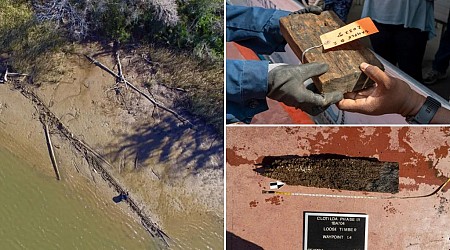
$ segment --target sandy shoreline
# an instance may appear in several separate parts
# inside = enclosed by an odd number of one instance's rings
[[[211,128],[198,124],[194,130],[179,123],[177,119],[162,110],[155,111],[151,104],[129,90],[123,90],[119,97],[111,88],[115,83],[115,79],[105,72],[90,63],[82,56],[60,54],[65,72],[57,84],[45,84],[33,90],[52,112],[74,135],[82,140],[108,160],[113,166],[108,170],[118,182],[129,190],[130,194],[156,222],[164,228],[176,228],[168,224],[172,215],[182,216],[204,217],[211,221],[211,227],[223,227],[223,208],[223,139],[216,135]],[[0,140],[5,148],[47,174],[54,175],[45,143],[44,131],[39,120],[39,115],[32,102],[6,84],[0,86]],[[58,136],[52,135],[57,160],[59,164],[63,181],[73,181],[78,185],[80,179],[89,180],[90,185],[103,190],[105,196],[115,195],[111,188],[99,176],[92,173],[86,162],[68,142]],[[127,79],[140,87],[143,73],[136,70],[148,70],[150,66],[136,60],[132,57],[122,61]],[[152,87],[152,94],[166,105],[170,107],[178,96],[163,87],[157,85]],[[112,68],[114,63],[109,53],[95,58]],[[98,47],[90,47],[91,51],[98,52]],[[124,206],[124,212],[131,213]],[[174,235],[180,233],[172,231]]]

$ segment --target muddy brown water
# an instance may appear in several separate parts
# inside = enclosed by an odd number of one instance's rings
[[[197,166],[196,156],[200,155],[205,159],[205,150],[193,151],[192,144],[192,133],[177,132],[172,140],[174,154],[167,154],[164,162],[160,163],[158,153],[163,152],[158,148],[151,148],[156,156],[146,162],[139,162],[140,166],[152,166],[152,170],[121,174],[113,169],[109,169],[124,187],[130,190],[131,197],[137,199],[139,207],[145,210],[147,214],[159,224],[172,240],[171,249],[223,249],[223,213],[213,204],[218,204],[218,191],[223,177],[213,171],[197,171],[195,175],[186,175],[187,171],[179,172],[185,166]],[[41,100],[69,130],[67,134],[81,139],[91,147],[102,152],[106,155],[111,151],[116,152],[123,141],[118,136],[140,134],[141,130],[135,132],[134,128],[152,128],[156,122],[147,123],[147,119],[137,125],[135,117],[124,109],[118,108],[114,101],[109,99],[105,92],[115,80],[82,58],[64,65],[68,70],[60,83],[33,90]],[[96,183],[92,183],[91,173],[84,159],[79,159],[79,152],[73,152],[73,145],[56,132],[61,128],[57,126],[52,128],[52,138],[55,144],[56,157],[61,163],[60,169],[63,180],[57,184],[65,183],[75,190],[90,190],[96,194],[96,198],[111,206],[111,197],[117,195],[100,176],[95,175]],[[0,105],[1,123],[6,133],[11,135],[8,142],[18,142],[21,146],[35,140],[38,145],[45,145],[45,139],[41,136],[42,130],[35,107],[36,102],[32,102],[17,91],[13,91],[2,98]],[[18,154],[27,162],[32,162],[39,174],[43,174],[53,181],[54,176],[46,149],[36,153],[39,159],[26,152]],[[148,102],[140,102],[137,111],[141,117],[147,114],[150,122],[153,108]],[[133,215],[132,222],[138,221],[127,206],[123,205],[121,209],[123,213]],[[77,161],[82,173],[76,173],[72,165],[72,161]],[[165,135],[174,135],[165,129],[166,124],[161,122],[161,132]],[[162,180],[153,179],[153,170],[160,175]],[[179,151],[185,152],[185,161],[179,159]],[[203,144],[212,145],[209,140],[196,139]],[[80,193],[81,199],[89,199],[89,194]],[[143,247],[123,247],[127,249],[147,249]],[[145,233],[144,239],[152,241],[150,235]],[[20,127],[28,129],[28,135],[23,133]],[[170,181],[163,177],[169,171]],[[13,152],[23,151],[19,145]],[[149,140],[155,139],[153,134],[148,136]],[[65,190],[65,194],[71,196],[71,191]],[[10,90],[5,86],[3,94]],[[102,234],[108,234],[110,230],[105,230]],[[108,58],[100,58],[104,63]],[[118,166],[120,162],[115,162],[114,166]],[[3,144],[0,132],[0,142]],[[161,141],[163,147],[166,141]],[[142,226],[137,222],[137,228]],[[55,185],[55,190],[60,187]]]
[[[137,222],[118,207],[114,203],[86,185],[79,185],[75,187],[70,183],[63,181],[56,181],[54,176],[49,176],[34,168],[5,149],[0,148],[0,196],[2,200],[0,206],[0,249],[157,249],[155,242],[149,237],[147,232]]]
[[[57,181],[54,176],[46,174],[20,159],[7,150],[0,148],[0,194],[2,200],[0,207],[0,249],[161,249],[160,243],[153,239],[134,218],[130,216],[130,212],[126,206],[120,207],[114,203],[110,197],[105,197],[104,193],[97,191],[91,182],[67,180]],[[170,249],[223,249],[223,223],[220,218],[209,214],[185,216],[181,215],[171,215],[166,224],[166,229],[171,238]]]

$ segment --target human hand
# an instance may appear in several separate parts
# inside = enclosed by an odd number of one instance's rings
[[[307,88],[304,84],[305,81],[313,76],[317,76],[325,73],[328,69],[328,65],[323,63],[307,63],[309,64],[295,65],[281,65],[274,68],[269,71],[269,81],[268,86],[269,90],[267,96],[272,99],[279,101],[289,106],[299,108],[311,115],[317,115],[324,111],[329,106],[339,101],[343,98],[343,93],[337,92],[327,93],[323,95],[318,94]]]
[[[299,14],[312,13],[318,15],[320,15],[323,10],[321,7],[317,6],[306,6],[305,8],[295,11],[289,14],[290,15]]]
[[[301,2],[305,7],[308,6],[318,6],[322,8],[323,9],[325,4],[324,1],[325,0],[301,0]]]
[[[379,68],[375,66],[366,63],[362,63],[360,66],[361,70],[376,83],[375,86],[365,90],[345,94],[344,99],[336,104],[339,109],[346,111],[354,112],[371,115],[379,115],[393,113],[401,114],[403,117],[412,116],[416,114],[425,101],[425,97],[412,90],[410,86],[402,80],[389,76]]]

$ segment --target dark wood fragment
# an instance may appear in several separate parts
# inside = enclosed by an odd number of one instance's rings
[[[357,157],[350,157],[341,155],[325,154],[320,155],[302,156],[268,156],[263,159],[262,166],[256,169],[255,171],[267,177],[284,182],[289,185],[301,185],[303,186],[346,190],[374,192],[397,193],[399,190],[399,164],[396,162],[382,162],[375,158]]]
[[[356,40],[327,50],[322,47],[309,50],[305,55],[305,62],[324,62],[329,64],[330,68],[328,72],[318,77],[312,77],[313,81],[316,86],[322,93],[326,93],[334,91],[340,91],[344,93],[356,91],[373,86],[374,82],[370,79],[358,68],[362,62],[366,62],[384,69],[381,63],[369,49],[365,48],[359,40]],[[307,14],[291,15],[280,19],[281,33],[299,59],[302,60],[302,53],[307,49],[321,44],[320,35],[332,31],[345,25],[337,16],[334,12],[324,11],[321,15]]]

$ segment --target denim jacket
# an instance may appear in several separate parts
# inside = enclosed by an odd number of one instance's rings
[[[268,61],[226,60],[226,115],[227,123],[240,122],[250,123],[253,116],[268,109],[266,100],[266,96],[268,89]],[[286,43],[280,32],[279,19],[286,16],[291,12],[264,8],[226,5],[226,37],[227,41],[233,41],[251,49],[257,53],[262,54],[270,54],[276,51],[283,51]]]

